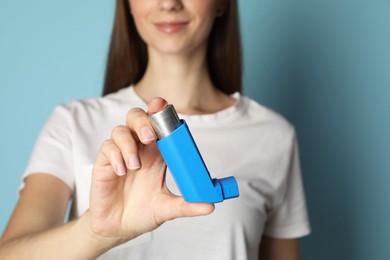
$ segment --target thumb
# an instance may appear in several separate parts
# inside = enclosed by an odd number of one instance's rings
[[[162,206],[160,219],[163,221],[160,223],[177,218],[184,217],[188,217],[203,216],[211,214],[215,208],[215,204],[205,203],[190,203],[185,201],[182,197],[178,196],[174,196],[166,202],[166,204]]]

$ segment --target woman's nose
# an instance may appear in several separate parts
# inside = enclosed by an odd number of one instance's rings
[[[181,9],[182,9],[183,5],[181,0],[160,0],[159,2],[159,6],[161,10],[168,11],[177,11]],[[200,0],[202,1],[204,0]]]

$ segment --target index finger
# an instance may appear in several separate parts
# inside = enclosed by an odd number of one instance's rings
[[[151,115],[165,109],[168,105],[168,103],[165,99],[158,97],[156,97],[149,102],[148,107],[148,115]]]

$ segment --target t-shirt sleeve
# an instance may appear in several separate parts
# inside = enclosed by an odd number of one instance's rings
[[[310,226],[309,222],[301,173],[299,158],[298,146],[295,135],[292,148],[286,181],[284,187],[282,199],[280,204],[269,212],[268,213],[268,217],[265,225],[264,234],[271,237],[285,239],[298,238],[310,234]]]
[[[55,109],[42,129],[37,139],[28,164],[24,173],[22,176],[22,183],[19,190],[23,189],[25,178],[35,173],[45,173],[56,177],[63,181],[72,190],[74,190],[73,163],[71,149],[72,151],[71,132],[72,124],[70,107],[66,105],[59,105]]]

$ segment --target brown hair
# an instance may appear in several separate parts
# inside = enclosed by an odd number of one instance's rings
[[[146,45],[138,33],[136,29],[134,21],[130,13],[130,8],[128,0],[117,0],[115,17],[107,61],[103,93],[103,95],[115,92],[120,89],[136,83],[141,79],[146,69],[148,58]],[[212,82],[219,89],[227,94],[231,94],[237,91],[241,91],[242,70],[241,47],[238,18],[238,8],[236,0],[228,0],[223,14],[215,20],[212,30],[209,37],[207,56],[208,68]]]

